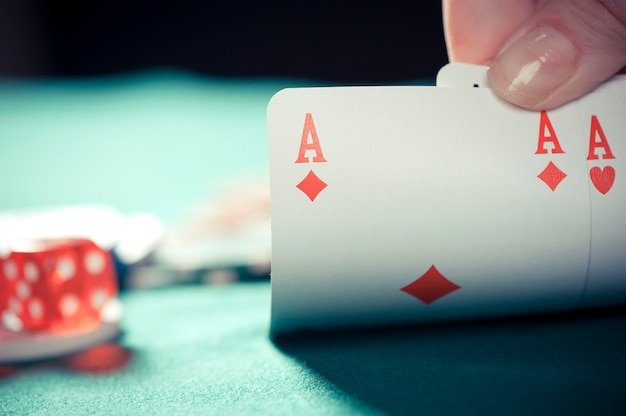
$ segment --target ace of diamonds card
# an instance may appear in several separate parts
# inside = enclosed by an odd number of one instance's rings
[[[268,107],[268,122],[272,211],[272,335],[298,330],[434,321],[567,310],[578,307],[588,282],[590,259],[593,253],[592,212],[597,191],[591,182],[588,159],[590,148],[602,155],[611,139],[624,132],[622,120],[611,120],[610,137],[603,137],[583,121],[578,101],[550,112],[528,112],[503,103],[487,89],[419,87],[345,87],[283,90],[274,96]],[[624,178],[616,177],[605,195],[617,194],[610,216],[626,207],[623,195]],[[612,260],[625,248],[600,239]],[[624,263],[617,260],[612,265],[624,271]],[[613,155],[618,161],[626,155]]]

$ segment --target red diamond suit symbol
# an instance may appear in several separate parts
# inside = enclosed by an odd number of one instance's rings
[[[547,184],[553,192],[560,183],[567,175],[562,171],[551,161],[546,167],[537,177]]]
[[[312,202],[317,197],[317,195],[328,185],[324,182],[311,170],[307,175],[296,187],[306,194]]]
[[[451,293],[456,290],[461,288],[460,286],[454,283],[441,274],[433,264],[423,275],[408,285],[400,289],[401,290],[417,298],[428,305],[437,300]]]

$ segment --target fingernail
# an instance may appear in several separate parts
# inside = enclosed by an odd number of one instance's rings
[[[509,46],[497,57],[489,71],[490,86],[506,99],[516,104],[527,107],[540,102],[568,80],[575,71],[577,66],[578,51],[569,38],[562,33],[549,26],[542,26],[532,30]]]

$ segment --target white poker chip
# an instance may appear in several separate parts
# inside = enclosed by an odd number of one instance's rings
[[[269,187],[266,181],[254,181],[229,185],[224,192],[201,206],[184,222],[167,230],[153,254],[156,264],[178,270],[225,269],[242,266],[255,266],[261,264],[269,264],[271,257],[271,233]]]
[[[114,339],[120,335],[120,325],[116,322],[103,322],[93,330],[85,332],[66,334],[57,334],[40,331],[35,333],[15,332],[0,330],[0,364],[7,364],[55,358],[82,351]]]
[[[141,260],[150,254],[162,238],[163,226],[160,221],[155,215],[144,213],[125,216],[113,208],[107,206],[91,205],[78,205],[54,208],[27,209],[23,210],[0,212],[0,256],[7,256],[14,248],[16,242],[27,240],[50,240],[70,238],[87,238],[103,249],[108,250],[114,249],[121,260],[129,265]]]

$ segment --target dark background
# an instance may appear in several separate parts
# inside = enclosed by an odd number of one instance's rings
[[[123,1],[107,0],[0,0],[0,77],[79,77],[112,74],[149,68],[178,68],[209,75],[231,77],[287,77],[306,78],[337,83],[388,83],[425,78],[434,79],[437,70],[447,62],[439,1],[397,1],[377,2],[316,0],[258,2],[172,0],[168,1],[132,0]]]

